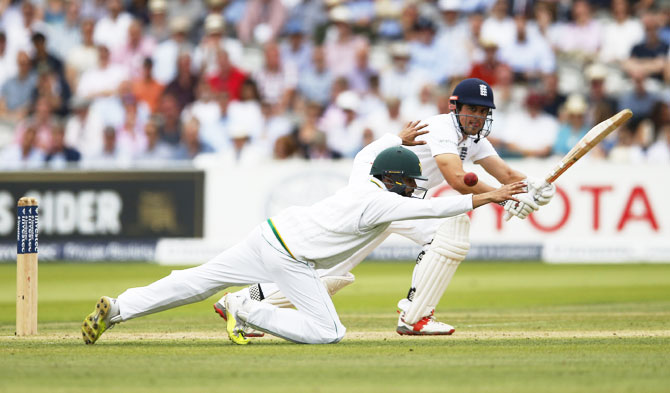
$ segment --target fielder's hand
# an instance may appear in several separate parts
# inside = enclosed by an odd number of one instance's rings
[[[549,183],[542,179],[530,178],[530,176],[527,180],[528,184],[528,192],[532,195],[534,200],[539,206],[543,206],[549,203],[555,194],[557,189],[553,183]]]
[[[509,221],[513,215],[521,219],[525,219],[528,215],[534,211],[537,211],[539,208],[538,204],[534,201],[533,196],[531,192],[526,193],[517,195],[516,197],[519,201],[508,200],[504,205],[505,213],[504,217],[505,221]]]
[[[411,146],[422,145],[426,143],[425,141],[417,141],[415,140],[418,136],[423,135],[429,132],[428,130],[421,131],[428,125],[426,124],[419,126],[420,120],[413,122],[409,121],[404,128],[398,135],[402,140],[402,145]]]

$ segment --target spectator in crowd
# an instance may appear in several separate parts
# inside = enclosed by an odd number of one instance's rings
[[[147,144],[146,136],[144,130],[148,119],[143,117],[139,112],[137,102],[133,96],[124,98],[125,117],[123,123],[118,130],[114,129],[114,142],[115,150],[114,154],[124,154],[130,157],[135,156],[144,150]]]
[[[587,103],[583,96],[575,93],[569,96],[563,108],[565,120],[560,123],[557,136],[553,146],[552,153],[561,157],[568,153],[576,144],[590,129],[590,125],[586,123],[586,119]]]
[[[63,126],[60,122],[56,122],[52,128],[51,145],[45,160],[51,168],[63,168],[67,166],[74,166],[80,161],[81,155],[79,151],[65,143],[65,130]]]
[[[249,124],[242,122],[235,123],[231,123],[230,132],[230,142],[232,149],[226,152],[225,158],[233,164],[239,166],[255,164],[271,157],[263,150],[253,143],[249,130]]]
[[[120,84],[128,78],[128,74],[123,67],[112,64],[110,60],[110,53],[108,48],[104,46],[98,46],[98,64],[96,68],[87,71],[83,73],[77,86],[76,95],[94,100],[113,96],[118,90]]]
[[[345,76],[350,74],[356,67],[356,55],[359,50],[367,46],[368,42],[364,37],[354,34],[351,24],[351,13],[344,5],[340,5],[330,10],[329,15],[331,21],[335,27],[334,35],[325,38],[324,47],[328,69],[336,76]]]
[[[644,162],[645,158],[644,153],[639,144],[636,144],[636,136],[634,131],[627,124],[623,124],[616,132],[616,143],[607,156],[608,160],[612,162],[626,164],[638,164]]]
[[[140,101],[147,104],[152,114],[157,110],[162,93],[165,87],[153,78],[153,60],[149,57],[145,57],[142,64],[142,75],[134,80],[131,87],[133,95]]]
[[[514,20],[509,16],[508,9],[508,2],[505,0],[497,0],[493,6],[489,15],[485,20],[481,28],[481,39],[483,40],[495,42],[501,48],[513,42],[516,34],[516,28]]]
[[[223,92],[227,93],[231,100],[235,100],[239,99],[243,83],[247,80],[247,75],[241,70],[231,63],[227,52],[223,49],[219,49],[217,53],[218,67],[217,73],[208,79],[209,85],[214,93],[217,94]]]
[[[386,99],[384,106],[370,115],[366,126],[372,130],[375,139],[379,138],[390,131],[388,130],[402,129],[405,123],[406,123],[401,116],[401,100],[396,97],[390,97]],[[418,118],[426,118],[424,117],[417,117]]]
[[[80,45],[82,38],[80,24],[80,10],[81,6],[79,1],[68,1],[63,4],[65,10],[63,18],[49,22],[47,27],[46,34],[49,38],[48,43],[48,50],[52,53],[63,63],[66,59],[68,54],[74,48]]]
[[[174,159],[181,160],[191,160],[201,153],[213,153],[214,149],[210,146],[202,141],[201,141],[199,132],[200,128],[200,124],[198,120],[193,117],[185,122],[180,142],[175,152]]]
[[[8,79],[0,88],[0,116],[14,122],[18,121],[27,116],[31,103],[32,94],[37,85],[37,76],[31,69],[31,63],[27,52],[19,51],[16,60],[18,67],[17,75]]]
[[[280,55],[283,60],[283,62],[298,70],[301,74],[310,68],[312,60],[312,44],[309,39],[305,39],[304,28],[301,21],[297,21],[288,24],[284,30],[287,38],[280,43]]]
[[[435,105],[434,85],[430,84],[424,84],[421,88],[418,97],[409,97],[403,100],[400,108],[401,116],[403,120],[403,124],[414,119],[424,119],[438,114],[438,110],[436,104]]]
[[[437,84],[454,75],[447,74],[447,69],[444,57],[450,57],[450,51],[441,52],[442,48],[439,46],[439,42],[435,37],[435,27],[432,21],[426,18],[419,18],[413,28],[414,32],[413,37],[409,44],[410,54],[410,68],[414,69],[427,76],[430,83]],[[460,62],[466,61],[461,57]]]
[[[160,43],[170,38],[172,31],[168,18],[168,0],[149,0],[148,5],[148,16],[147,33],[156,43]],[[199,4],[200,2],[193,1],[190,3]],[[175,1],[170,1],[170,3],[178,3]],[[175,14],[175,16],[181,15],[183,14]],[[143,19],[140,16],[139,19]]]
[[[553,42],[559,53],[581,64],[587,63],[596,58],[601,42],[602,34],[602,30],[600,22],[592,17],[591,6],[587,0],[575,0],[572,6],[572,21],[567,23],[561,27],[556,42]]]
[[[502,46],[499,53],[501,60],[510,66],[515,74],[515,79],[522,82],[537,81],[545,74],[552,73],[555,69],[555,60],[554,55],[549,45],[542,36],[535,34],[529,34],[529,30],[526,22],[526,16],[522,14],[517,14],[514,18],[516,30],[513,39]]]
[[[558,90],[559,76],[555,73],[548,73],[542,76],[542,87],[543,111],[551,115],[556,118],[558,118],[560,109],[566,101],[566,96]]]
[[[369,62],[369,49],[367,46],[359,49],[356,55],[356,66],[348,76],[348,79],[350,88],[362,95],[366,93],[370,90],[370,84],[371,78],[377,76],[378,72],[374,69],[372,67]]]
[[[520,110],[510,114],[506,121],[503,139],[506,144],[507,151],[512,155],[516,155],[520,157],[547,157],[551,152],[555,142],[558,130],[558,123],[556,119],[542,111],[542,96],[536,92],[530,92],[527,96],[525,103],[525,110]]]
[[[396,97],[402,99],[418,94],[420,87],[429,82],[429,78],[418,70],[412,69],[408,66],[410,59],[410,54],[409,47],[404,43],[399,42],[391,44],[390,51],[392,59],[391,67],[380,72],[380,88],[382,96],[387,97]]]
[[[607,119],[615,114],[617,110],[617,101],[610,96],[606,90],[606,80],[608,72],[607,67],[599,63],[594,63],[587,68],[585,73],[588,81],[588,96],[589,108],[587,114],[587,124],[597,124]]]
[[[49,68],[46,66],[40,66],[37,70],[37,84],[32,94],[31,102],[35,102],[39,96],[48,98],[51,106],[55,113],[60,116],[65,116],[68,111],[67,103],[71,96],[71,92],[67,84],[54,70]]]
[[[631,122],[634,126],[635,125],[644,119],[650,117],[656,104],[660,100],[657,94],[649,90],[647,86],[648,80],[643,71],[641,72],[634,72],[631,76],[633,84],[632,89],[620,95],[620,97],[618,101],[617,110],[618,111],[628,108],[634,113]]]
[[[241,63],[243,51],[241,43],[237,39],[225,36],[225,29],[226,27],[223,15],[210,13],[205,19],[204,24],[204,35],[201,41],[194,51],[193,58],[194,67],[199,70],[200,74],[206,77],[210,77],[216,74],[217,70],[219,52],[223,49],[227,53],[229,60],[233,65],[237,66]]]
[[[33,34],[32,38],[32,42],[34,49],[33,55],[31,62],[33,70],[37,71],[38,69],[51,70],[56,74],[59,80],[64,82],[65,77],[63,64],[57,57],[47,51],[46,37],[43,33],[38,32]]]
[[[195,89],[198,84],[198,74],[192,72],[191,67],[191,55],[187,52],[181,52],[178,57],[177,62],[177,73],[174,79],[168,83],[164,90],[164,95],[169,95],[176,99],[177,109],[180,113],[185,106],[195,100]]]
[[[262,119],[260,132],[255,136],[254,143],[261,149],[266,149],[266,156],[271,156],[273,151],[276,146],[276,141],[281,138],[290,134],[295,125],[290,119],[281,112],[274,112],[275,108],[266,102],[262,102],[261,107]]]
[[[174,147],[178,144],[181,138],[182,129],[182,125],[180,117],[181,109],[177,98],[173,95],[167,92],[162,98],[158,113],[158,124],[157,124],[161,141],[165,142]]]
[[[152,163],[161,164],[167,160],[171,160],[174,156],[175,152],[175,148],[162,140],[159,128],[161,120],[153,116],[146,124],[144,129],[146,140],[146,144],[145,149],[136,156],[136,161],[141,165],[151,165]]]
[[[442,72],[437,79],[433,79],[433,83],[440,83],[447,79],[451,79],[463,77],[468,73],[471,67],[472,57],[471,49],[472,40],[478,39],[473,36],[481,33],[481,26],[475,26],[477,31],[471,31],[467,23],[460,18],[462,5],[460,1],[456,0],[439,0],[438,5],[441,17],[441,24],[438,29],[435,44],[434,52],[442,65]],[[425,33],[422,33],[425,39]]]
[[[17,74],[18,70],[17,64],[16,57],[13,58],[9,55],[6,35],[4,31],[0,30],[0,89],[5,81]]]
[[[81,26],[81,42],[70,50],[65,57],[65,68],[66,78],[72,90],[76,91],[80,77],[87,71],[97,68],[99,55],[98,50],[93,41],[93,34],[95,23],[92,19],[87,19],[82,21]]]
[[[128,32],[133,17],[128,13],[124,11],[122,0],[107,0],[107,14],[96,22],[94,32],[94,41],[96,45],[102,45],[106,47],[112,52],[122,45],[127,42]]]
[[[323,106],[327,104],[331,95],[331,89],[334,81],[334,77],[326,67],[325,55],[323,47],[314,47],[312,54],[312,64],[308,69],[301,73],[298,83],[298,91],[306,100],[318,103]]]
[[[269,43],[264,46],[264,63],[263,67],[252,75],[253,80],[255,81],[263,101],[266,101],[272,105],[277,106],[277,110],[284,111],[288,107],[297,86],[298,78],[297,70],[290,65],[284,65],[281,60],[279,49],[276,43]]]
[[[152,59],[154,62],[153,74],[155,79],[162,85],[166,85],[172,81],[176,76],[177,72],[177,65],[180,54],[185,53],[190,53],[191,45],[187,38],[187,33],[189,29],[190,23],[188,19],[181,17],[175,17],[170,23],[171,38],[165,40],[159,43],[154,51]]]
[[[17,169],[33,169],[42,167],[44,164],[44,152],[36,144],[36,135],[37,131],[35,127],[29,126],[22,134],[20,140],[16,143],[11,144],[4,149],[0,155],[0,165],[6,168]]]
[[[57,120],[54,115],[52,106],[48,97],[39,97],[36,101],[30,116],[20,121],[17,125],[15,138],[16,142],[22,139],[22,134],[28,129],[34,129],[36,133],[34,142],[38,148],[45,152],[50,151],[52,144],[52,129],[56,126]]]
[[[478,10],[468,15],[468,31],[467,40],[465,46],[465,50],[468,58],[471,64],[478,63],[484,61],[485,53],[484,54],[485,48],[482,47],[482,43],[487,42],[491,42],[497,45],[497,43],[487,40],[482,40],[481,31],[485,17],[482,11]]]
[[[232,127],[238,124],[245,124],[245,134],[249,137],[250,141],[255,143],[261,132],[263,125],[263,117],[261,107],[261,101],[258,89],[254,81],[249,79],[243,82],[241,89],[240,99],[229,103],[227,111],[229,121]]]
[[[177,17],[183,17],[189,19],[187,20],[195,21],[202,17],[206,11],[202,1],[182,0],[175,0],[168,2],[165,0],[150,0],[150,9],[152,3],[164,1],[166,3],[167,11],[167,16],[171,19]]]
[[[281,0],[249,0],[245,10],[244,14],[237,27],[237,32],[239,37],[243,44],[247,45],[255,42],[261,44],[277,40],[282,30],[287,16],[287,12],[286,8]]]
[[[90,109],[91,100],[82,97],[74,96],[69,100],[69,107],[71,114],[65,124],[65,143],[81,152],[86,156],[90,154],[96,154],[102,149],[104,124],[102,119],[96,111]]]
[[[473,64],[468,77],[481,79],[483,80],[491,85],[495,85],[497,81],[496,80],[497,68],[508,66],[498,59],[498,47],[495,41],[484,41],[480,44],[484,51],[484,57],[482,61]]]
[[[10,57],[14,58],[19,51],[30,51],[31,47],[31,38],[34,33],[41,31],[45,31],[47,27],[39,18],[35,4],[31,1],[23,1],[16,8],[20,8],[20,12],[12,14],[11,10],[9,9],[2,13],[3,24],[3,28],[7,36],[8,50]]]
[[[336,105],[344,113],[344,120],[339,124],[332,124],[330,128],[324,129],[326,134],[328,147],[343,157],[353,157],[363,146],[363,132],[366,127],[363,120],[357,117],[357,111],[360,104],[360,100],[357,94],[353,90],[349,90],[339,94],[336,101]]]
[[[628,0],[612,0],[612,15],[613,19],[604,23],[603,28],[602,43],[599,52],[599,61],[606,63],[614,63],[619,64],[628,59],[634,46],[643,41],[644,37],[644,29],[639,19],[631,16],[629,4]]]
[[[136,79],[143,76],[143,63],[146,58],[152,56],[156,46],[156,41],[150,36],[143,35],[143,27],[141,23],[138,19],[133,19],[129,26],[127,37],[127,41],[123,43],[114,50],[111,57],[112,62],[123,66],[131,79]]]
[[[203,142],[208,144],[216,150],[220,150],[221,142],[218,138],[223,138],[223,135],[217,136],[218,130],[218,124],[221,117],[221,110],[216,98],[216,94],[225,94],[223,93],[214,94],[207,80],[201,79],[196,90],[196,100],[185,107],[181,113],[182,121],[192,118],[198,119],[200,126],[200,137]]]
[[[658,137],[655,143],[651,145],[647,152],[647,156],[648,162],[652,163],[665,164],[670,164],[670,124],[665,124],[658,133]]]
[[[623,68],[632,78],[634,74],[641,74],[645,77],[649,76],[661,81],[663,78],[663,72],[666,66],[669,45],[661,41],[658,31],[660,26],[658,16],[654,13],[647,13],[643,15],[641,20],[644,27],[644,41],[634,46],[630,53],[630,57],[622,63]]]

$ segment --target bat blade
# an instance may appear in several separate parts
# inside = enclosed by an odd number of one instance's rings
[[[593,127],[561,160],[549,173],[545,178],[548,183],[552,183],[608,135],[632,117],[633,113],[630,109],[625,109]]]

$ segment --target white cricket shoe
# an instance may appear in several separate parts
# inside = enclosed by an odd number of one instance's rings
[[[244,336],[249,338],[262,337],[266,334],[262,332],[254,329],[250,327],[245,325],[243,330]],[[220,315],[226,322],[227,320],[226,311],[226,307],[217,301],[213,306],[216,313]]]
[[[405,311],[398,311],[400,315],[399,316],[396,332],[401,335],[450,335],[455,332],[455,328],[448,324],[436,320],[433,315],[432,311],[430,315],[424,317],[414,324],[412,325],[405,323],[404,319]]]
[[[249,339],[245,337],[244,331],[245,325],[244,321],[245,321],[243,309],[246,299],[231,293],[228,293],[223,297],[226,320],[227,324],[226,329],[230,340],[234,343],[240,345],[245,345],[249,343]]]
[[[103,295],[96,304],[94,311],[87,316],[83,322],[81,328],[83,339],[86,344],[94,344],[105,331],[113,327],[115,323],[111,322],[112,318],[119,315],[119,307],[115,298],[111,298]]]

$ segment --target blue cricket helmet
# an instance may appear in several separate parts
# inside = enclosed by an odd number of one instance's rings
[[[473,105],[488,107],[488,108],[495,109],[493,91],[488,83],[478,78],[469,78],[460,82],[454,89],[450,101],[455,103]]]

